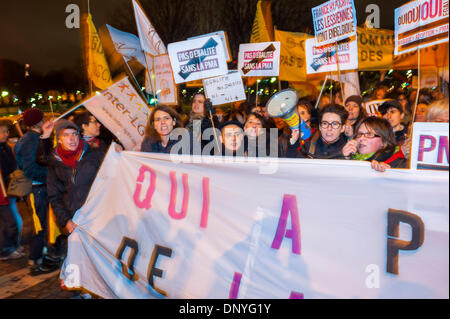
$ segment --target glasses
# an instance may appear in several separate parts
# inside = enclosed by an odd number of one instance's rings
[[[358,139],[362,137],[363,135],[366,138],[371,139],[376,137],[380,137],[382,136],[369,132],[364,133],[360,132],[355,135],[355,138]]]
[[[326,129],[331,125],[332,129],[339,129],[342,125],[342,123],[335,121],[331,122],[323,121],[320,124],[321,128]]]

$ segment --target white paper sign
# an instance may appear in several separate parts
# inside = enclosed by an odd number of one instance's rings
[[[176,105],[178,102],[177,95],[178,97],[177,87],[175,84],[173,74],[170,63],[169,57],[166,53],[165,55],[157,56],[154,59],[154,60],[156,91],[159,103],[169,105]]]
[[[239,48],[238,65],[238,69],[241,73],[242,76],[254,76],[258,77],[271,76],[279,76],[280,52],[280,42],[262,42],[260,43],[241,44]]]
[[[192,39],[196,39],[204,37],[206,37],[214,35],[219,36],[222,42],[224,48],[224,52],[226,57],[227,62],[230,62],[232,59],[229,47],[228,39],[226,33],[223,31],[217,31],[219,32],[215,32],[202,35],[188,38],[188,40]]]
[[[353,0],[330,0],[317,7],[312,8],[315,36],[315,41],[318,46],[334,43],[352,36],[356,36],[356,27],[357,25],[355,8]]]
[[[141,144],[145,134],[145,129],[150,112],[146,103],[135,90],[127,77],[125,77],[97,95],[92,97],[82,104],[112,133],[117,137],[124,146],[126,150],[140,150]]]
[[[420,169],[449,170],[449,123],[428,123],[414,123],[412,140],[411,163],[411,169]]]
[[[220,105],[234,102],[244,100],[246,99],[246,96],[243,83],[242,78],[239,72],[235,71],[231,71],[229,74],[213,78],[203,80],[203,85],[207,98],[211,99],[212,105]]]
[[[385,102],[391,100],[389,99],[381,99],[379,100],[374,100],[366,102],[364,102],[365,108],[366,108],[366,112],[368,116],[379,116],[380,114],[377,108]]]
[[[173,43],[169,44],[168,48],[170,60],[176,84],[217,76],[223,75],[228,73],[228,68],[225,56],[222,42],[219,37],[214,35],[206,38],[201,38]]]
[[[395,10],[395,55],[397,55],[416,50],[418,48],[422,48],[449,41],[449,0],[417,0],[409,2]]]
[[[336,45],[332,44],[316,47],[314,39],[307,39],[305,42],[306,62],[307,68],[307,74],[338,71],[336,49]],[[339,63],[339,67],[341,71],[358,69],[358,57],[357,40],[349,42],[343,42],[338,45]]]

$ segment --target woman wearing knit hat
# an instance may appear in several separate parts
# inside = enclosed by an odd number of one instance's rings
[[[356,132],[355,130],[359,123],[367,117],[366,113],[362,105],[363,101],[362,97],[358,95],[352,95],[346,99],[345,104],[345,108],[349,115],[347,121],[345,125],[345,134],[349,139],[353,138],[354,133]]]

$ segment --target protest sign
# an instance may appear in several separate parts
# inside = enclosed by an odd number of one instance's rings
[[[203,85],[205,92],[207,98],[211,99],[212,105],[220,105],[234,102],[244,100],[246,99],[246,96],[242,79],[241,74],[237,71],[230,71],[227,75],[211,78],[203,80]]]
[[[412,140],[411,163],[411,169],[443,170],[448,171],[449,169],[449,123],[426,123],[414,123]]]
[[[145,134],[145,129],[150,111],[147,105],[130,83],[127,76],[106,89],[99,94],[92,97],[82,103],[110,132],[116,136],[127,150],[140,150],[141,144]]]
[[[312,8],[312,13],[314,26],[316,46],[320,46],[336,42],[356,35],[356,28],[357,24],[356,19],[356,12],[353,0],[330,0],[316,7]]]
[[[280,42],[281,51],[280,56],[280,64],[279,79],[283,81],[291,81],[300,82],[306,80],[306,64],[305,41],[313,36],[307,34],[281,31],[275,29],[275,40]]]
[[[332,44],[319,47],[315,46],[314,39],[307,39],[305,42],[306,62],[307,74],[338,71],[336,52],[336,45]],[[352,41],[342,42],[338,44],[339,64],[340,71],[358,69],[358,60],[357,41]]]
[[[382,104],[387,101],[389,101],[389,99],[381,99],[379,100],[372,100],[364,103],[367,115],[370,116],[379,116],[380,114],[378,110],[378,107]]]
[[[394,22],[395,28],[395,55],[416,50],[418,48],[422,48],[441,43],[448,42],[449,28],[449,0],[417,0],[411,1],[395,10],[395,18]]]
[[[280,42],[261,42],[257,43],[240,44],[239,48],[238,65],[238,69],[241,73],[242,76],[252,77],[277,76],[279,75],[280,54]]]
[[[115,153],[112,147],[105,159],[84,205],[72,219],[78,226],[69,238],[68,253],[60,275],[67,287],[82,287],[104,298],[233,298],[245,299],[298,298],[449,298],[449,293],[449,173],[432,171],[389,170],[383,173],[373,171],[368,162],[334,160],[217,158],[209,163],[195,164],[171,161],[171,155],[131,152]],[[270,175],[260,174],[261,165],[276,164],[277,170]],[[343,203],[343,188],[348,195]]]
[[[232,59],[231,52],[230,53],[228,38],[226,32],[222,31],[217,31],[219,32],[215,32],[202,35],[188,38],[188,40],[193,39],[215,35],[219,36],[222,42],[227,63],[228,61],[229,63]]]
[[[202,37],[195,39],[173,43],[168,45],[169,56],[176,84],[227,74],[228,68],[221,39],[217,35],[206,37]]]
[[[169,105],[177,105],[178,101],[178,94],[177,87],[174,82],[173,73],[172,71],[168,54],[163,55],[154,57],[155,79],[155,85],[158,101],[159,103]]]

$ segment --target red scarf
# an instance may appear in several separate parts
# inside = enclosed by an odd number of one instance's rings
[[[84,141],[80,139],[79,145],[78,146],[76,150],[72,151],[68,150],[64,150],[61,145],[57,146],[56,152],[63,162],[64,164],[73,168],[76,168],[77,165],[79,160],[80,159],[84,149],[84,145],[85,145]]]

